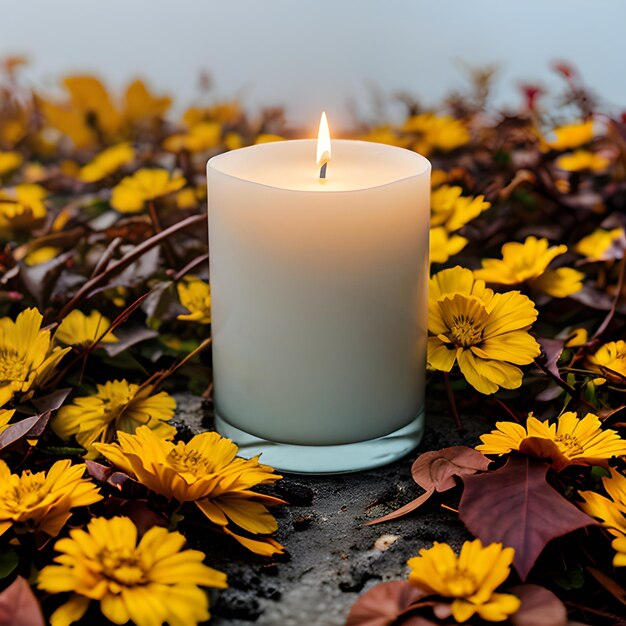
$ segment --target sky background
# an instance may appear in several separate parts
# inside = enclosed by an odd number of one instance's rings
[[[28,79],[37,86],[53,89],[64,72],[95,72],[116,88],[134,76],[146,77],[154,88],[171,92],[181,107],[198,99],[199,73],[207,70],[212,77],[214,98],[240,97],[249,108],[277,104],[286,105],[291,123],[316,128],[320,111],[325,108],[334,127],[350,126],[350,102],[366,115],[372,111],[371,87],[390,96],[400,90],[412,93],[426,104],[434,104],[448,91],[468,85],[466,67],[499,66],[495,102],[518,104],[520,81],[538,81],[555,90],[560,85],[549,65],[556,59],[564,59],[577,66],[588,85],[600,94],[610,109],[626,109],[626,83],[624,67],[626,56],[626,2],[619,0],[528,0],[521,1],[489,0],[245,0],[0,0],[2,23],[0,54],[26,54],[31,60]],[[390,106],[390,117],[398,111]]]

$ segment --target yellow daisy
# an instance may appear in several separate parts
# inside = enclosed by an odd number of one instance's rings
[[[18,152],[12,151],[0,151],[0,175],[2,175],[12,171],[16,169],[23,163],[23,159],[22,155]]]
[[[560,169],[571,172],[578,172],[588,170],[594,172],[600,172],[606,170],[610,163],[610,160],[598,154],[587,150],[581,149],[571,153],[562,155],[556,160],[556,164]]]
[[[592,119],[584,122],[570,124],[555,128],[553,131],[553,138],[547,142],[549,147],[555,150],[563,151],[578,148],[590,142],[594,136],[594,125]]]
[[[159,626],[166,622],[171,626],[194,626],[209,619],[207,593],[199,587],[227,588],[226,575],[203,564],[204,556],[202,552],[183,548],[186,539],[180,534],[161,527],[152,527],[138,541],[138,529],[128,517],[116,517],[108,519],[98,517],[91,520],[85,530],[78,529],[70,530],[69,537],[58,540],[54,547],[60,554],[55,557],[55,564],[44,567],[38,577],[38,587],[49,593],[71,593],[70,599],[53,613],[50,620],[51,626],[67,626],[83,617],[92,601],[98,602],[103,616],[115,624],[125,624],[130,621],[137,626]]]
[[[15,412],[15,409],[10,410],[4,409],[0,409],[0,433],[4,431],[9,425],[9,423]]]
[[[530,235],[523,243],[511,242],[504,244],[501,249],[502,259],[482,259],[482,268],[474,272],[475,277],[490,283],[510,285],[516,285],[526,282],[533,287],[554,297],[566,297],[581,290],[583,286],[584,273],[565,267],[549,270],[548,266],[555,258],[567,252],[567,246],[563,245],[550,247],[546,238],[539,239]]]
[[[51,246],[43,246],[25,255],[24,262],[29,266],[33,266],[47,262],[57,257],[62,250],[59,248]]]
[[[604,487],[610,497],[608,498],[595,492],[587,491],[579,492],[584,501],[579,507],[592,517],[599,519],[610,534],[615,537],[611,545],[616,552],[612,563],[616,567],[626,567],[626,476],[611,468],[609,476],[602,479]]]
[[[427,155],[434,151],[449,152],[468,143],[470,138],[469,132],[466,126],[462,121],[447,115],[440,116],[433,113],[423,113],[407,118],[403,128],[404,132],[418,135],[413,148],[418,152]]]
[[[586,360],[586,364],[591,370],[596,371],[602,374],[603,378],[596,379],[596,384],[602,384],[607,379],[615,384],[622,385],[626,385],[626,341],[622,340],[611,342],[604,343],[594,354],[588,356]]]
[[[134,433],[139,426],[145,425],[156,433],[155,437],[172,438],[176,433],[176,429],[166,422],[173,417],[176,405],[175,399],[165,392],[152,394],[152,386],[140,386],[124,380],[114,380],[97,386],[97,392],[90,396],[75,398],[73,402],[62,406],[50,424],[57,435],[66,441],[74,435],[77,442],[87,450],[86,458],[97,458],[94,442],[110,443],[119,432]]]
[[[177,288],[178,293],[181,303],[190,313],[178,315],[177,319],[187,321],[193,321],[202,324],[211,324],[211,304],[210,285],[197,277],[189,276],[185,280],[178,283]]]
[[[12,526],[17,526],[20,530],[39,531],[55,537],[61,530],[71,515],[71,508],[86,506],[102,500],[99,490],[89,479],[82,478],[86,467],[82,464],[72,465],[69,459],[57,461],[47,472],[38,472],[33,474],[30,470],[26,470],[19,475],[12,473],[4,461],[0,460],[0,535],[4,533]]]
[[[431,192],[431,227],[444,226],[450,232],[456,231],[469,222],[474,219],[491,206],[489,202],[484,201],[484,196],[471,197],[462,195],[463,189],[458,186],[442,185]]]
[[[113,188],[111,201],[111,205],[120,212],[131,213],[142,211],[146,202],[151,201],[179,190],[187,183],[181,175],[171,175],[166,169],[149,169],[145,168],[139,170],[132,175],[124,178],[120,183]]]
[[[206,432],[195,436],[187,443],[182,442],[174,443],[161,439],[147,427],[141,426],[134,435],[118,432],[119,444],[95,444],[94,447],[116,467],[156,493],[181,502],[193,502],[211,522],[252,551],[267,556],[281,552],[283,547],[267,535],[277,531],[277,523],[265,506],[273,504],[282,504],[282,500],[250,490],[256,485],[272,483],[281,478],[271,467],[259,464],[257,456],[248,460],[237,457],[238,448],[234,443],[214,432]],[[231,523],[257,537],[252,539],[231,530]]]
[[[512,422],[498,422],[495,430],[480,437],[482,444],[475,448],[485,454],[505,454],[520,449],[524,441],[530,438],[536,438],[552,442],[555,446],[543,446],[537,451],[541,456],[546,455],[550,457],[558,470],[572,464],[595,465],[605,465],[610,458],[626,454],[626,441],[621,438],[617,432],[611,429],[602,429],[600,419],[595,414],[589,413],[581,419],[573,412],[565,412],[558,418],[557,423],[550,424],[548,420],[540,421],[530,413],[527,419],[526,427]]]
[[[78,174],[79,181],[87,182],[96,182],[115,172],[123,166],[133,161],[135,156],[132,146],[128,143],[123,143],[106,149],[101,152],[90,162],[81,168]]]
[[[21,312],[14,322],[7,317],[0,319],[0,407],[4,406],[15,394],[24,394],[26,398],[31,396],[35,388],[41,386],[49,379],[58,363],[71,348],[62,349],[53,346],[49,330],[41,330],[42,316],[37,309],[30,308]]]
[[[512,389],[519,387],[522,381],[522,371],[516,366],[530,364],[540,353],[540,346],[528,332],[531,325],[537,318],[537,312],[532,301],[517,291],[498,294],[487,288],[482,280],[474,280],[471,270],[457,267],[436,273],[429,282],[428,363],[434,369],[449,372],[456,362],[467,381],[481,393],[490,394],[495,392],[501,387]]]
[[[496,542],[484,547],[480,539],[464,542],[458,557],[448,544],[435,542],[431,549],[420,549],[419,556],[409,559],[408,564],[410,568],[409,583],[430,594],[452,599],[450,607],[452,615],[457,622],[463,623],[476,614],[485,621],[503,621],[520,609],[521,601],[517,597],[511,594],[496,593],[496,589],[509,578],[514,552],[514,548],[503,548],[502,544]]]
[[[625,232],[624,228],[621,227],[610,230],[602,229],[597,229],[589,235],[580,240],[573,249],[590,261],[599,261],[608,260],[611,258],[606,254],[613,245],[621,240],[624,244]]]
[[[436,263],[445,263],[449,260],[450,256],[453,256],[462,250],[466,245],[468,241],[466,238],[453,234],[449,234],[447,230],[442,226],[438,226],[430,229],[430,261]]]
[[[109,320],[98,312],[93,310],[88,316],[78,310],[72,310],[61,322],[55,333],[55,340],[66,345],[91,345],[98,341],[98,343],[108,343],[117,342],[118,338],[111,332],[107,332],[111,324]]]
[[[168,151],[175,152],[182,150],[187,150],[194,153],[207,151],[217,147],[221,144],[222,125],[214,121],[203,121],[191,127],[187,133],[173,135],[167,138],[163,143],[163,148]]]
[[[45,217],[47,213],[44,200],[47,195],[46,190],[39,185],[31,183],[17,185],[13,190],[0,190],[0,230],[12,231],[31,228]]]

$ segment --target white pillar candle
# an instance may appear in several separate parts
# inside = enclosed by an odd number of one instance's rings
[[[208,162],[210,268],[211,272],[214,397],[219,430],[232,436],[226,425],[258,438],[298,447],[339,446],[385,437],[423,418],[427,325],[427,304],[430,164],[423,156],[397,147],[358,141],[334,140],[326,179],[320,181],[315,139],[262,144],[218,155]]]

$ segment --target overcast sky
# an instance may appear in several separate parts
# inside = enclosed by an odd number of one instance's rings
[[[587,82],[612,106],[626,105],[626,83],[623,66],[626,55],[626,2],[619,0],[526,0],[522,1],[492,0],[123,0],[0,0],[1,21],[0,54],[24,53],[33,60],[29,76],[40,86],[52,86],[65,71],[96,71],[115,86],[136,75],[146,76],[154,87],[170,91],[185,105],[198,95],[198,76],[203,69],[212,73],[215,97],[241,96],[250,106],[285,103],[293,122],[315,126],[321,109],[326,109],[336,128],[349,122],[347,102],[351,99],[367,112],[369,105],[368,85],[374,85],[384,93],[405,90],[420,96],[425,103],[433,103],[450,89],[466,85],[463,65],[499,64],[498,100],[516,103],[520,80],[540,80],[547,85],[557,85],[548,65],[556,58],[569,60],[580,69]]]

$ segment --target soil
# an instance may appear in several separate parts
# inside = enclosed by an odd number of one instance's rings
[[[220,535],[189,535],[190,542],[206,552],[211,565],[227,573],[230,587],[216,595],[212,604],[213,626],[342,626],[351,606],[361,593],[379,582],[407,577],[406,561],[422,548],[431,546],[434,541],[446,541],[457,549],[469,536],[455,512],[446,507],[455,505],[454,496],[435,496],[424,506],[410,516],[372,526],[365,524],[402,506],[422,493],[411,477],[411,464],[421,452],[456,445],[476,445],[479,434],[488,430],[488,422],[479,418],[467,420],[465,433],[458,433],[452,416],[427,410],[427,429],[419,449],[406,458],[386,467],[358,473],[333,476],[308,476],[286,475],[272,491],[290,504],[273,510],[279,522],[278,540],[285,546],[286,553],[273,561],[254,557]],[[178,394],[178,426],[190,434],[211,429],[211,407],[195,396]]]

